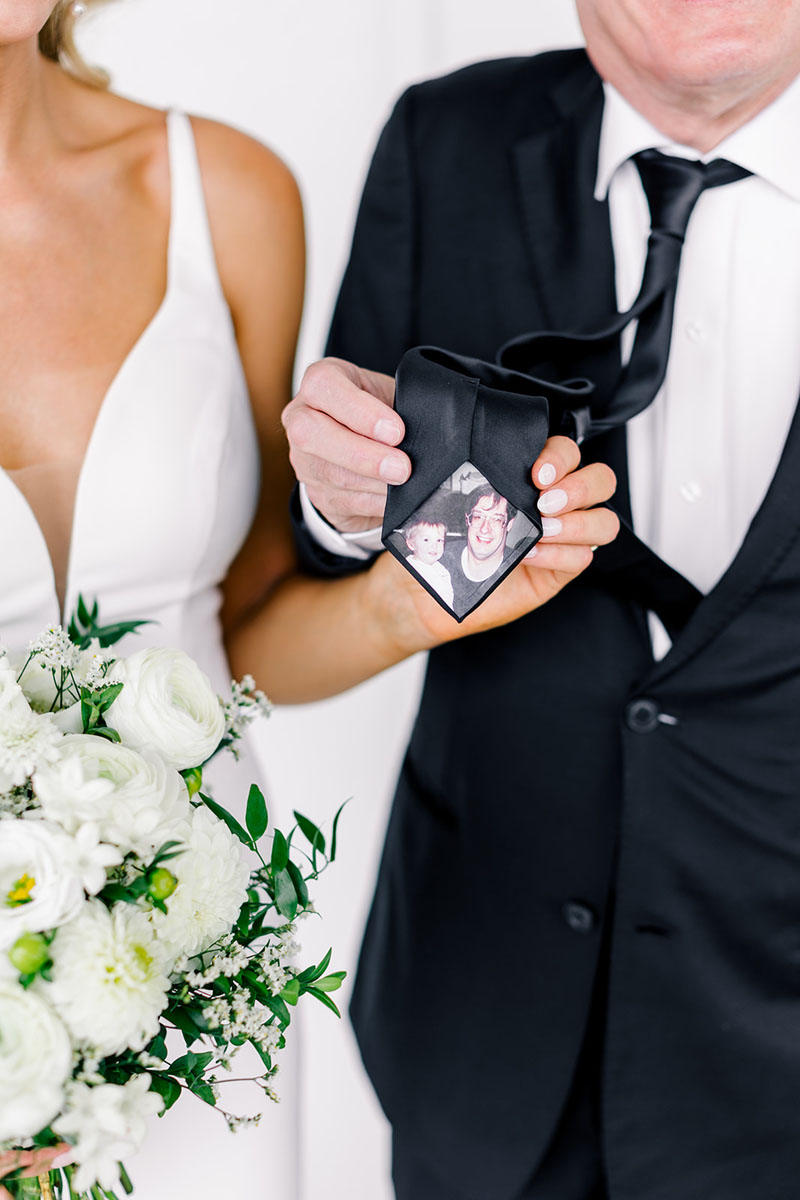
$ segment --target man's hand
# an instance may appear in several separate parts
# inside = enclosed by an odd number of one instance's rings
[[[340,359],[328,358],[314,364],[306,370],[298,394],[286,408],[282,418],[290,446],[290,458],[299,482],[305,483],[310,501],[331,524],[342,532],[361,532],[382,523],[388,483],[401,484],[409,478],[412,467],[407,455],[395,448],[406,432],[401,418],[393,411],[395,385],[392,377],[361,369]]]
[[[459,625],[390,555],[382,555],[371,568],[371,582],[376,598],[374,611],[384,613],[384,621],[404,654],[431,648],[439,644],[509,623],[548,602],[590,565],[596,547],[614,541],[620,526],[616,514],[600,506],[612,496],[617,485],[613,471],[603,463],[580,467],[580,449],[571,439],[558,436],[549,438],[532,469],[532,480],[541,493],[539,503],[545,534],[525,559],[482,604]]]

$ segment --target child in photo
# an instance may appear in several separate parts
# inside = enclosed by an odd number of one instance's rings
[[[434,589],[449,607],[453,608],[453,587],[449,572],[440,561],[444,552],[447,527],[445,522],[436,519],[435,514],[427,514],[420,510],[405,529],[404,534],[407,547],[411,551],[406,560],[409,566]]]

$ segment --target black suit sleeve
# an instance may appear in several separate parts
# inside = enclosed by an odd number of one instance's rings
[[[402,95],[381,135],[369,171],[358,214],[349,263],[344,276],[332,322],[326,353],[352,361],[368,369],[393,374],[404,351],[414,344],[416,320],[416,285],[414,268],[416,256],[415,212],[416,200],[411,147],[411,128],[414,88]]]
[[[381,135],[369,171],[358,214],[349,263],[343,279],[326,348],[326,354],[351,361],[365,368],[393,375],[400,357],[412,342],[415,324],[414,229],[415,190],[412,176],[409,129],[413,89],[402,95]],[[307,573],[327,577],[357,573],[367,568],[373,559],[363,560],[334,555],[319,546],[303,520],[296,488],[290,509],[300,564]]]

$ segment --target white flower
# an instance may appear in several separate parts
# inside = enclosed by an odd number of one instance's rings
[[[111,680],[124,682],[123,690],[110,709],[108,719],[125,743],[136,749],[152,746],[160,753],[167,763],[178,770],[202,765],[217,749],[225,731],[225,722],[222,707],[206,676],[188,655],[178,650],[146,649],[117,662],[110,676]]]
[[[163,948],[157,944],[152,926],[146,914],[130,906],[120,905],[110,912],[98,901],[87,901],[77,918],[59,930],[51,946],[53,965],[50,984],[42,985],[44,991],[76,1040],[102,1056],[120,1053],[127,1048],[140,1051],[158,1031],[158,1018],[166,1005],[171,963],[165,959]]]
[[[39,764],[56,761],[62,736],[50,715],[40,715],[33,712],[16,680],[16,676],[7,657],[0,658],[0,793],[22,785]]]
[[[80,879],[85,890],[90,895],[96,895],[105,885],[107,878],[107,868],[121,864],[124,855],[117,847],[100,841],[98,825],[91,823],[86,823],[77,830],[72,840],[73,869]]]
[[[36,771],[34,787],[45,815],[73,833],[85,822],[96,823],[102,840],[146,856],[170,838],[169,826],[187,815],[190,809],[185,783],[178,772],[169,767],[155,754],[142,755],[131,749],[95,735],[72,735],[63,738],[59,762]]]
[[[9,948],[23,932],[38,932],[55,928],[71,920],[77,915],[85,899],[81,879],[75,866],[71,841],[60,828],[45,821],[19,819],[0,823],[0,950]]]
[[[28,654],[36,657],[47,668],[57,670],[63,669],[72,671],[76,668],[80,652],[69,636],[59,624],[51,627],[28,644]]]
[[[22,988],[16,980],[0,980],[0,1140],[20,1141],[36,1134],[49,1124],[62,1107],[64,1084],[72,1069],[72,1050],[67,1032],[63,1024],[47,1003],[39,996]]]
[[[204,806],[194,809],[190,819],[177,825],[173,833],[186,849],[168,865],[178,880],[178,886],[167,901],[167,915],[154,910],[152,919],[160,939],[168,945],[176,957],[180,954],[195,956],[230,931],[246,898],[250,867],[244,862],[240,844],[223,823]]]
[[[78,1165],[72,1184],[75,1193],[88,1192],[96,1182],[105,1190],[115,1190],[120,1188],[119,1163],[139,1150],[145,1139],[148,1117],[161,1111],[163,1104],[161,1097],[149,1090],[150,1075],[141,1074],[129,1080],[124,1086],[109,1084],[90,1086],[83,1083],[73,1083],[68,1090],[68,1102],[65,1112],[53,1124],[54,1132],[69,1139],[75,1146],[74,1154]]]

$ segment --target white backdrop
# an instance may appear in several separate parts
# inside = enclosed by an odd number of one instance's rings
[[[162,107],[173,105],[231,123],[269,144],[290,164],[299,181],[305,201],[310,254],[306,312],[298,358],[298,372],[320,355],[340,275],[346,261],[356,205],[374,143],[396,95],[409,83],[479,59],[576,44],[582,40],[571,0],[372,0],[123,0],[87,18],[79,40],[87,57],[110,70],[117,91]],[[296,807],[323,822],[345,797],[354,797],[341,824],[341,857],[318,888],[318,905],[325,918],[303,936],[309,951],[335,946],[335,966],[354,970],[390,803],[393,781],[416,705],[424,664],[416,659],[332,702],[277,712],[262,736],[273,811],[280,817]],[[350,1027],[321,1009],[307,1014],[301,1030],[304,1080],[303,1123],[303,1199],[390,1200],[388,1130],[361,1069]],[[254,1187],[253,1200],[273,1200]]]

